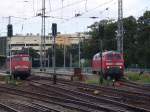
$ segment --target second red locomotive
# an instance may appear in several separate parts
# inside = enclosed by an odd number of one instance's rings
[[[118,52],[114,51],[105,51],[107,52],[103,52],[100,56],[100,53],[98,53],[93,56],[92,63],[92,69],[93,73],[100,73],[102,70],[104,78],[110,77],[111,78],[119,79],[123,76],[124,72],[124,62],[123,55]]]
[[[16,54],[18,55],[13,55],[11,58],[11,63],[10,62],[10,58],[7,59],[7,71],[10,72],[10,68],[13,76],[14,74],[15,79],[17,77],[21,77],[19,78],[23,79],[27,78],[31,73],[31,69],[32,65],[30,58],[30,56],[26,54]],[[10,66],[11,65],[11,68]]]

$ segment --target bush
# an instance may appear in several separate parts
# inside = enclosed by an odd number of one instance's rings
[[[146,74],[139,75],[139,73],[128,73],[127,76],[129,80],[137,82],[146,83],[150,83],[150,75]]]
[[[136,73],[128,73],[128,75],[127,75],[129,80],[135,81],[140,80],[140,76]]]

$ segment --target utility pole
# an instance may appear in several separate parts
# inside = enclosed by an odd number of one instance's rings
[[[11,22],[11,16],[9,16],[9,19],[7,29],[7,49],[6,47],[7,51],[7,57],[8,55],[10,60],[9,61],[9,67],[10,77],[12,74],[12,70],[11,65],[12,61],[11,56],[12,55],[11,52],[11,38],[13,34],[13,30]]]
[[[72,68],[72,54],[70,50],[70,68]]]
[[[54,23],[52,25],[52,31],[53,41],[54,39],[53,44],[53,67],[54,71],[53,78],[53,84],[56,84],[57,80],[56,71],[56,41],[55,43],[56,39],[55,39],[57,35],[57,25],[58,24]]]
[[[42,22],[41,35],[41,45],[40,48],[41,46],[40,51],[40,69],[41,71],[45,70],[46,64],[46,59],[45,46],[45,0],[42,0],[42,15],[41,13],[42,18]]]
[[[81,47],[80,42],[81,44],[80,32],[78,36],[79,38],[79,69],[81,66],[81,60],[80,62],[81,58]]]
[[[103,82],[103,66],[102,68],[103,64],[103,61],[102,63],[103,58],[102,54],[103,56],[103,40],[105,32],[104,31],[104,24],[99,24],[98,26],[99,32],[99,36],[101,32],[102,36],[100,38],[100,66],[99,70],[100,68],[99,79],[99,84],[102,84]]]
[[[123,28],[123,4],[122,0],[118,0],[118,25],[117,38],[117,50],[121,53],[123,54],[123,31],[124,33]]]
[[[66,67],[66,37],[64,37],[64,70]]]
[[[103,64],[103,46],[102,39],[100,39],[100,71],[99,84],[102,84],[103,82],[103,66],[102,68]]]

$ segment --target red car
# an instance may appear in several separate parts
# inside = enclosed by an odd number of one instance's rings
[[[114,51],[105,51],[107,52],[103,52],[101,56],[100,53],[98,53],[93,56],[92,63],[92,72],[95,73],[100,73],[101,71],[102,70],[104,78],[107,78],[109,76],[110,78],[121,79],[119,78],[123,77],[124,71],[124,62],[123,55],[118,52]]]
[[[32,64],[30,58],[30,56],[26,54],[16,54],[18,55],[13,55],[11,58],[11,68],[10,65],[10,58],[7,59],[7,71],[10,72],[10,67],[12,72],[12,74],[14,75],[15,79],[16,77],[20,77],[21,79],[25,79],[26,78],[31,74],[31,70]]]

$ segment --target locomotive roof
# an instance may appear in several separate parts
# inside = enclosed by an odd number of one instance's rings
[[[27,54],[15,54],[17,55],[12,55],[15,56],[30,56]]]
[[[117,53],[120,54],[119,52],[115,51],[107,51],[103,52],[104,55],[107,54]]]
[[[21,56],[30,56],[27,54],[17,54],[15,55],[10,55],[12,56],[10,57]],[[6,57],[9,58],[10,56]]]
[[[103,55],[115,53],[121,54],[119,52],[115,51],[106,51],[101,54]],[[100,51],[99,53],[97,53],[93,56],[100,56]]]

